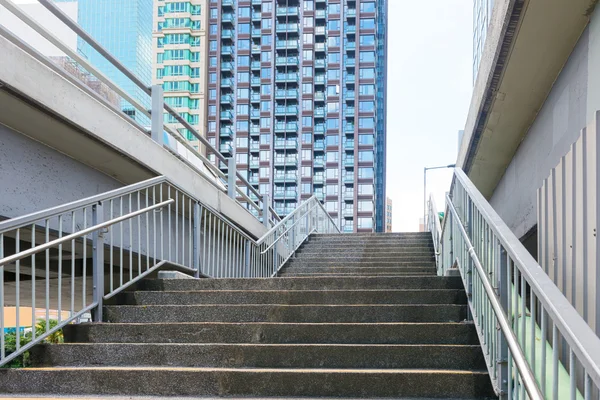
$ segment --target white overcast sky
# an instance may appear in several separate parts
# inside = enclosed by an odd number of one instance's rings
[[[464,128],[470,102],[472,87],[472,0],[389,0],[388,28],[387,139],[387,194],[393,201],[393,231],[416,231],[423,212],[423,167],[455,164],[458,148],[458,131]],[[444,193],[448,190],[451,177],[450,169],[427,172],[427,191],[434,194],[439,211],[443,211]]]

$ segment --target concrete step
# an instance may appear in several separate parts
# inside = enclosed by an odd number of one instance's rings
[[[306,245],[319,246],[344,246],[353,245],[361,247],[377,247],[388,246],[400,248],[414,246],[429,246],[434,244],[431,240],[415,239],[354,239],[318,239],[310,238]]]
[[[342,248],[338,249],[334,248],[326,249],[329,251],[336,253],[343,253],[348,256],[357,256],[361,255],[378,256],[384,256],[393,257],[406,255],[407,256],[422,255],[424,254],[433,256],[434,254],[433,248],[422,247],[408,248],[392,248],[394,249],[384,248],[378,249],[349,247],[347,248]],[[296,255],[302,255],[302,257],[317,257],[330,254],[324,252],[324,248],[302,247],[296,251]]]
[[[426,290],[409,289],[405,290],[344,290],[322,291],[316,290],[270,291],[193,291],[185,292],[175,291],[171,292],[159,291],[140,291],[124,293],[117,297],[116,304],[127,305],[184,305],[207,304],[286,304],[290,305],[305,304],[467,304],[466,291],[458,289]]]
[[[245,279],[230,278],[220,279],[187,279],[183,280],[177,279],[150,279],[140,281],[138,285],[140,290],[188,291],[207,290],[331,290],[346,289],[350,290],[371,289],[463,289],[461,277],[436,277],[356,277],[334,278],[329,277],[319,278],[279,278],[275,279],[267,278]]]
[[[348,273],[369,275],[376,274],[407,274],[405,275],[426,273],[435,274],[436,270],[433,266],[425,267],[355,267],[333,266],[321,267],[305,266],[301,267],[293,265],[290,265],[283,269],[282,273],[285,274],[308,273],[333,273],[350,274]]]
[[[225,343],[322,344],[332,343],[341,344],[445,344],[478,345],[479,341],[474,325],[460,322],[444,323],[275,323],[268,322],[248,323],[228,323],[203,322],[199,323],[157,323],[141,324],[107,323],[93,324],[89,323],[68,325],[63,328],[65,342],[74,343]]]
[[[399,272],[395,273],[387,272],[376,273],[372,272],[371,273],[367,272],[362,273],[358,272],[349,273],[337,272],[309,272],[305,273],[285,272],[287,273],[282,273],[278,276],[285,277],[409,277],[432,276],[436,276],[435,272],[412,272],[408,273],[404,272]]]
[[[352,238],[357,237],[404,237],[427,237],[431,238],[431,232],[402,232],[384,233],[380,233],[366,232],[364,233],[346,233],[342,234],[336,233],[316,233],[309,236],[312,238],[322,238],[331,237],[338,238],[343,236],[344,237]]]
[[[276,396],[317,397],[394,397],[432,397],[459,398],[493,398],[494,394],[488,374],[482,371],[420,370],[308,369],[237,369],[211,368],[138,367],[64,367],[58,368],[23,369],[0,369],[1,392],[12,393],[82,395],[191,396],[243,396],[266,397]]]
[[[339,253],[327,253],[320,256],[306,256],[305,254],[299,255],[295,258],[290,259],[290,263],[330,262],[334,262],[340,264],[351,262],[355,263],[358,262],[371,263],[384,262],[394,262],[407,263],[411,262],[420,263],[435,262],[434,254],[399,255],[398,256],[376,255],[349,255],[343,252]]]
[[[144,306],[104,306],[105,318],[106,322],[136,323],[169,322],[311,322],[315,323],[324,322],[460,322],[466,318],[466,305],[334,305],[217,305],[194,305],[184,306],[176,305]]]
[[[407,368],[434,369],[482,370],[487,367],[480,346],[460,345],[391,345],[349,344],[166,344],[143,343],[139,344],[97,343],[95,344],[48,344],[36,346],[30,350],[29,360],[32,367],[69,366],[150,366],[236,368],[328,368],[403,369]]]
[[[341,260],[337,261],[332,259],[330,260],[317,260],[313,261],[297,258],[286,263],[285,267],[293,268],[297,268],[301,267],[305,268],[324,267],[357,268],[407,268],[411,267],[416,268],[430,268],[435,270],[435,262],[432,260],[410,261],[345,261]]]

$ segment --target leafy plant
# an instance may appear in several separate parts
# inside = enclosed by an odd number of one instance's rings
[[[8,356],[16,351],[17,337],[15,329],[4,333],[5,349],[6,356]],[[1,368],[20,368],[28,366],[29,352],[26,351],[6,364]],[[60,329],[47,336],[43,341],[43,343],[62,343],[64,340],[62,329]],[[20,348],[31,342],[32,338],[31,330],[29,331],[20,332],[19,338]],[[36,338],[46,333],[46,321],[39,318],[35,326]],[[48,322],[48,330],[51,330],[58,325],[58,321],[54,319],[50,319]]]

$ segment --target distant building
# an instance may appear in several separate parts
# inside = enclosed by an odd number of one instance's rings
[[[392,200],[388,197],[386,197],[386,201],[385,222],[385,232],[387,233],[392,232]]]
[[[494,0],[474,0],[473,5],[473,82],[475,82],[482,56],[491,16],[494,3]]]

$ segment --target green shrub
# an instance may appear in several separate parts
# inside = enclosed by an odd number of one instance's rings
[[[4,333],[5,347],[5,354],[8,356],[16,351],[17,336],[15,331],[14,331]],[[29,352],[27,351],[1,367],[4,368],[20,368],[28,366]],[[44,339],[43,343],[62,343],[64,340],[62,329],[61,328]],[[38,319],[35,328],[37,338],[46,332],[46,322],[42,319]],[[21,347],[27,344],[31,341],[32,337],[31,331],[27,332],[21,332],[19,339],[20,345]],[[49,329],[52,329],[58,325],[58,321],[54,319],[49,319]]]

